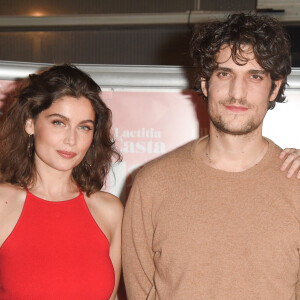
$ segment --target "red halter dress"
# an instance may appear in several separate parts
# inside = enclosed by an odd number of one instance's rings
[[[0,300],[99,300],[110,299],[114,286],[114,270],[109,255],[109,242],[94,220],[87,206],[82,191],[75,199],[57,202],[48,201],[38,198],[28,191],[22,213],[13,231],[4,243],[0,249]]]

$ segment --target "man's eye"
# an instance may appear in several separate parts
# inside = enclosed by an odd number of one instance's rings
[[[256,80],[262,80],[263,78],[259,75],[254,74],[250,76],[252,77],[251,78],[255,79]]]
[[[64,123],[58,120],[56,120],[52,121],[53,124],[57,126],[61,126],[65,124]]]
[[[228,77],[230,74],[226,72],[220,72],[216,75],[219,77]]]

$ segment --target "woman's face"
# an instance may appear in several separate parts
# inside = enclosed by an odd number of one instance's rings
[[[89,100],[84,97],[76,98],[69,96],[65,96],[58,99],[47,109],[41,112],[35,120],[28,119],[24,128],[28,134],[34,134],[35,150],[35,161],[36,167],[49,168],[55,169],[61,171],[70,171],[81,162],[90,146],[92,142],[95,123],[95,112]]]

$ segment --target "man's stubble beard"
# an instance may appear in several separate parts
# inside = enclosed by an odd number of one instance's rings
[[[234,135],[237,136],[246,135],[256,130],[262,123],[264,119],[266,113],[265,113],[262,119],[262,120],[257,119],[256,121],[255,116],[252,116],[246,123],[241,125],[241,128],[233,129],[230,128],[230,124],[228,124],[228,121],[223,120],[222,115],[217,116],[213,116],[213,114],[211,114],[209,100],[208,101],[208,112],[210,120],[218,131],[221,133]],[[241,99],[242,100],[231,99],[229,100],[225,100],[220,102],[219,105],[227,105],[238,104],[242,106],[244,106],[250,109],[254,107],[248,103],[247,100]],[[267,113],[268,107],[268,102],[266,105],[266,111]]]

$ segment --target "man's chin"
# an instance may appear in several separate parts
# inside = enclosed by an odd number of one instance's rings
[[[247,135],[252,133],[253,132],[258,128],[260,124],[253,124],[253,123],[245,125],[246,126],[229,126],[222,123],[217,122],[213,122],[214,126],[219,133],[227,134],[237,136]]]

